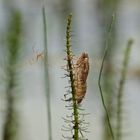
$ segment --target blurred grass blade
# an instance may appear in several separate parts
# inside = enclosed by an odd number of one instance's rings
[[[49,76],[49,70],[48,65],[49,67],[48,62],[48,55],[47,40],[47,28],[46,17],[45,8],[43,5],[42,9],[43,21],[44,31],[43,29],[44,37],[44,45],[45,49],[44,62],[45,79],[45,84],[47,99],[47,109],[48,125],[48,136],[49,140],[52,140],[52,126],[51,122],[52,124],[51,119],[51,104],[50,97],[49,80],[50,79]]]
[[[127,44],[126,50],[125,51],[124,58],[122,66],[121,77],[119,84],[118,92],[117,97],[117,120],[116,135],[116,140],[122,140],[122,120],[123,122],[122,118],[122,114],[123,110],[122,111],[123,104],[122,100],[124,95],[123,89],[124,91],[124,86],[126,78],[127,71],[128,67],[129,58],[131,50],[132,44],[133,44],[133,40],[131,39],[130,39]]]
[[[108,125],[110,132],[111,135],[113,140],[114,140],[114,135],[110,120],[109,115],[105,102],[102,89],[101,83],[102,73],[104,65],[104,62],[108,53],[109,47],[109,42],[111,38],[111,33],[112,29],[115,19],[115,15],[112,15],[112,19],[108,29],[108,35],[106,41],[104,54],[101,65],[100,72],[99,73],[98,84],[100,92],[102,103],[105,111],[108,124]]]

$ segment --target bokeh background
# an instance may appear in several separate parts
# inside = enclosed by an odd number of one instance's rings
[[[123,136],[121,140],[138,140],[140,137],[139,128],[140,130],[140,112],[139,108],[140,104],[139,100],[140,96],[139,92],[140,90],[140,61],[139,57],[140,51],[140,0],[68,0],[70,1],[62,0],[0,0],[0,140],[13,140],[11,139],[4,139],[3,136],[5,130],[5,126],[7,107],[7,103],[11,98],[13,99],[11,105],[14,106],[14,120],[11,124],[14,126],[12,133],[17,134],[18,140],[48,140],[47,103],[44,78],[44,71],[43,54],[45,54],[43,39],[43,27],[42,6],[44,5],[46,9],[48,50],[48,61],[47,65],[49,72],[49,86],[51,98],[51,108],[53,140],[60,139],[65,132],[61,131],[62,126],[64,123],[63,117],[68,113],[65,107],[65,103],[61,100],[66,92],[65,86],[67,86],[67,78],[62,78],[65,72],[60,68],[67,63],[64,61],[65,55],[64,49],[65,47],[65,36],[67,17],[69,13],[73,13],[72,30],[72,48],[75,55],[78,56],[84,51],[89,54],[90,64],[90,70],[88,78],[88,84],[87,93],[82,105],[90,115],[86,116],[87,122],[90,122],[89,130],[90,132],[85,134],[89,140],[110,140],[106,127],[104,110],[103,109],[97,82],[105,45],[105,41],[107,37],[107,30],[111,20],[112,14],[116,13],[115,23],[112,32],[112,38],[109,44],[112,47],[109,50],[104,69],[104,75],[102,81],[102,85],[106,100],[106,104],[110,113],[112,122],[115,127],[115,109],[117,96],[118,86],[124,53],[127,43],[130,38],[134,41],[131,52],[126,82],[125,81],[124,95],[122,99],[123,105],[122,119],[123,121],[122,132]],[[38,54],[42,54],[42,56],[36,59]],[[13,96],[8,99],[10,93]]]

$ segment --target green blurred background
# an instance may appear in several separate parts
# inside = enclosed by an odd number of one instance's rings
[[[112,38],[109,44],[111,48],[106,59],[103,76],[102,83],[106,104],[108,108],[114,130],[115,132],[116,120],[116,105],[118,86],[124,53],[128,41],[131,37],[134,41],[131,53],[127,77],[124,89],[124,95],[122,99],[123,106],[122,107],[122,138],[117,140],[138,140],[140,137],[139,128],[140,130],[140,113],[139,109],[140,103],[139,101],[140,97],[139,90],[140,92],[140,54],[140,0],[68,0],[4,0],[0,0],[0,140],[48,140],[48,131],[46,99],[46,94],[44,80],[44,71],[43,58],[39,57],[37,60],[37,55],[45,53],[43,40],[43,29],[42,6],[44,5],[46,9],[47,25],[48,61],[47,65],[49,72],[50,84],[52,127],[53,140],[58,140],[62,138],[62,133],[61,128],[64,123],[62,117],[68,113],[64,103],[61,99],[66,92],[67,80],[63,78],[64,72],[61,68],[61,66],[65,65],[65,54],[64,50],[65,46],[65,35],[67,15],[72,12],[73,16],[72,29],[72,47],[73,51],[76,56],[80,55],[83,51],[88,52],[90,61],[90,70],[88,78],[88,84],[87,93],[82,105],[90,115],[86,117],[87,122],[90,122],[89,131],[91,132],[85,134],[89,140],[111,140],[106,127],[106,120],[100,97],[99,89],[97,84],[101,61],[105,47],[105,41],[107,37],[107,30],[110,23],[112,14],[116,12],[116,18],[112,33]]]

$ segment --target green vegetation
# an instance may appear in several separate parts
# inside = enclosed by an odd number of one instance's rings
[[[3,140],[15,140],[18,128],[18,117],[16,109],[16,95],[17,97],[16,89],[18,85],[18,77],[19,77],[17,64],[18,64],[19,55],[20,45],[20,37],[22,30],[21,25],[22,27],[22,24],[20,12],[12,9],[10,14],[12,17],[10,20],[7,28],[6,41],[7,58],[5,66],[5,74],[7,78],[6,78],[7,80],[3,82],[6,82],[6,105],[5,120],[3,130]]]
[[[95,85],[99,88],[100,99],[104,111],[102,112],[103,116],[102,123],[103,133],[102,140],[123,140],[123,123],[124,119],[122,116],[124,112],[123,108],[124,104],[125,84],[128,70],[128,66],[130,58],[131,48],[133,41],[132,39],[128,40],[125,52],[121,71],[118,71],[120,77],[117,90],[114,88],[116,83],[112,79],[118,78],[113,72],[113,56],[115,43],[115,39],[116,30],[114,30],[116,15],[112,15],[111,22],[109,22],[110,17],[103,15],[106,17],[109,24],[106,35],[102,38],[106,41],[101,45],[102,57],[100,68],[98,72],[99,74],[98,79],[96,82],[99,86]],[[66,108],[67,112],[62,115],[64,115],[63,119],[65,124],[61,126],[59,126],[62,131],[62,139],[75,140],[88,140],[89,129],[91,122],[86,122],[86,115],[90,115],[89,113],[85,113],[87,109],[83,109],[83,104],[80,102],[84,99],[87,88],[89,86],[86,81],[88,76],[89,66],[92,67],[92,62],[95,61],[88,57],[92,52],[82,53],[84,57],[83,62],[87,65],[82,65],[79,61],[79,59],[82,55],[75,60],[76,56],[75,48],[72,44],[72,14],[69,14],[67,18],[66,30],[65,37],[65,55],[64,77],[67,79],[68,85],[66,88],[66,92],[60,95],[64,96],[63,103],[67,105],[62,107]],[[18,109],[20,109],[17,104],[19,91],[17,90],[20,83],[19,84],[20,71],[22,64],[20,64],[21,50],[21,38],[24,31],[23,26],[23,17],[21,13],[17,8],[9,7],[8,16],[6,25],[6,30],[4,36],[5,42],[1,45],[0,50],[1,55],[4,59],[4,66],[0,66],[4,72],[5,80],[1,80],[2,84],[5,88],[4,97],[5,95],[4,102],[5,100],[4,107],[5,107],[2,128],[1,136],[2,140],[20,140],[20,115]],[[51,97],[55,98],[56,95],[51,94],[51,87],[55,87],[55,85],[51,86],[51,73],[49,67],[50,62],[48,48],[48,38],[49,36],[48,31],[49,29],[47,24],[48,20],[46,17],[46,10],[44,5],[42,9],[43,45],[43,49],[46,50],[42,53],[37,55],[35,60],[38,60],[39,55],[41,55],[41,61],[43,58],[43,65],[38,66],[43,68],[44,76],[43,83],[45,88],[46,102],[46,120],[45,124],[47,127],[46,134],[47,132],[47,140],[53,140],[56,133],[53,128],[55,128],[54,124]],[[104,0],[102,2],[104,7],[103,11],[108,11],[108,5],[113,5],[113,0]],[[66,10],[64,7],[64,11],[69,12],[71,6],[66,1],[62,1],[63,5],[67,5]],[[79,84],[81,86],[78,90],[85,95],[80,96],[76,87]],[[116,0],[114,4],[117,7],[113,8],[116,10],[118,5],[117,1]],[[97,139],[94,136],[94,130],[89,134],[93,134],[93,139]],[[98,91],[91,91],[93,94]],[[62,60],[63,56],[58,58]],[[64,46],[62,46],[61,51],[63,50]],[[82,71],[79,70],[82,66]],[[78,74],[77,70],[81,71]],[[97,100],[91,98],[91,102],[92,100]],[[53,66],[56,64],[50,64]],[[2,48],[4,45],[4,49]],[[80,74],[80,78],[78,77]]]

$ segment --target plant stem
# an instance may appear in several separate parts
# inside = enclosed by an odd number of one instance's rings
[[[127,71],[129,58],[132,44],[133,42],[134,41],[130,39],[127,44],[127,45],[124,56],[124,60],[122,65],[123,67],[121,73],[121,78],[119,84],[118,94],[117,99],[117,123],[116,136],[116,140],[121,140],[122,138],[122,110],[123,102],[122,102],[124,91],[123,93],[124,87],[124,86],[126,78]]]
[[[71,89],[72,95],[73,107],[74,123],[74,137],[73,135],[74,140],[78,140],[79,138],[79,125],[78,118],[79,120],[78,113],[78,105],[75,98],[75,94],[76,90],[75,92],[74,78],[73,67],[72,62],[72,58],[71,43],[71,33],[70,29],[71,30],[72,14],[71,13],[68,17],[67,23],[66,36],[66,46],[67,60],[68,70],[70,79]]]
[[[45,52],[44,59],[44,63],[45,79],[45,85],[47,97],[47,108],[48,124],[48,136],[49,140],[52,140],[52,128],[51,113],[51,107],[50,96],[49,81],[50,77],[49,79],[49,72],[47,62],[48,64],[48,56],[47,41],[47,28],[46,19],[45,8],[43,5],[42,12],[43,17],[43,21],[44,31],[43,29],[44,37],[44,44]]]
[[[17,70],[18,68],[16,64],[18,63],[20,46],[20,37],[22,30],[22,20],[21,15],[19,11],[11,8],[10,10],[12,19],[10,20],[7,28],[8,28],[6,43],[8,52],[8,60],[6,64],[6,74],[7,78],[6,89],[6,108],[7,106],[3,132],[3,140],[15,140],[17,136],[18,124],[18,120],[17,113],[15,105],[16,105],[16,91],[18,75]]]
[[[105,50],[101,65],[100,72],[99,73],[98,84],[100,92],[102,103],[106,114],[108,125],[110,132],[111,135],[113,140],[114,140],[114,135],[110,120],[108,111],[105,103],[101,84],[102,73],[104,65],[104,62],[108,52],[109,46],[108,44],[111,37],[111,33],[113,25],[115,19],[115,15],[113,15],[112,18],[109,28],[108,33],[108,35],[105,46]]]

